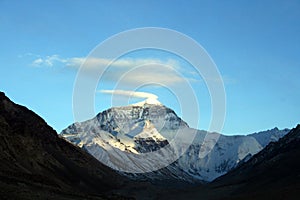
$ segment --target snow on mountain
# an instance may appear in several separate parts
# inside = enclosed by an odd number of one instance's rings
[[[66,139],[79,147],[83,148],[99,160],[106,163],[109,166],[120,166],[120,170],[125,163],[127,167],[126,171],[139,169],[141,174],[123,173],[132,178],[156,180],[173,178],[189,182],[197,180],[206,181],[211,181],[224,174],[238,165],[238,164],[247,160],[260,151],[269,143],[277,140],[285,135],[290,130],[286,129],[282,130],[274,129],[245,136],[227,136],[193,129],[188,126],[186,122],[179,118],[174,111],[155,100],[155,102],[149,102],[145,101],[140,103],[122,107],[114,107],[100,113],[95,118],[79,123],[75,123],[62,131],[61,135]],[[197,133],[191,145],[185,143],[184,138],[175,146],[170,146],[176,134],[180,131],[186,133],[187,138],[192,131]],[[203,158],[200,156],[202,152],[209,148],[210,144],[215,143],[213,136],[206,140],[204,139],[207,134],[220,136],[213,149]],[[145,154],[140,163],[132,162],[138,155],[151,152],[159,152],[156,154]],[[169,163],[173,163],[156,171],[151,171],[160,163]],[[189,148],[184,149],[185,145]]]
[[[206,143],[193,143],[189,148],[186,154],[177,161],[182,168],[189,174],[202,180],[211,181],[220,176],[224,174],[236,166],[242,160],[249,155],[253,155],[260,151],[263,147],[252,137],[242,136],[227,136],[221,135],[218,140],[216,144],[212,150],[207,156],[202,159],[198,158],[202,148],[205,147]],[[204,133],[200,133],[197,137],[201,137],[201,135],[206,135],[205,131]]]
[[[279,140],[277,139],[280,138],[286,135],[290,130],[288,129],[280,130],[276,127],[273,129],[256,133],[251,134],[248,136],[251,136],[255,138],[262,146],[265,146],[271,142],[275,142]]]

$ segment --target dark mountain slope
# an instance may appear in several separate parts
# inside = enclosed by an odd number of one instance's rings
[[[79,148],[60,138],[54,130],[41,118],[33,112],[22,106],[15,104],[8,99],[4,93],[0,92],[0,193],[1,199],[66,199],[87,198],[86,194],[89,194],[89,198],[103,198],[107,197],[105,193],[112,189],[116,189],[124,183],[125,179],[121,177],[109,168],[103,165],[90,155]]]

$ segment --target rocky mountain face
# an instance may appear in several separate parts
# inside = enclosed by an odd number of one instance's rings
[[[169,145],[168,138],[177,131],[175,130],[188,128],[188,125],[176,115],[174,111],[161,105],[143,104],[145,105],[138,105],[123,107],[112,108],[99,114],[93,119],[80,123],[73,124],[66,129],[62,131],[61,136],[78,146],[84,149],[99,160],[111,167],[118,170],[119,166],[121,171],[126,170],[123,174],[135,180],[149,180],[174,179],[181,179],[186,178],[186,180],[193,179],[189,175],[176,167],[172,166],[153,172],[151,169],[157,168],[157,163],[164,163],[166,159],[176,160],[168,156],[174,154],[173,150],[169,148],[162,148]],[[155,152],[158,150],[162,150],[159,154],[143,156],[138,164],[132,161],[138,155],[144,153]],[[127,173],[125,172],[137,171],[140,173]],[[126,169],[122,168],[126,164]]]
[[[45,121],[33,112],[24,107],[11,102],[1,91],[0,93],[0,192],[1,199],[82,199],[86,198],[95,199],[105,199],[108,197],[105,193],[113,189],[120,187],[126,180],[109,168],[98,162],[95,158],[79,148],[59,137],[55,131],[47,125]]]
[[[241,165],[224,176],[215,181],[214,185],[218,187],[222,187],[225,185],[231,185],[240,186],[232,193],[239,198],[248,199],[299,199],[300,197],[300,124],[297,127],[293,129],[285,136],[276,142],[272,142],[260,152],[252,157],[249,161]]]
[[[263,200],[267,199],[282,200],[298,200],[300,196],[300,124],[297,127],[293,129],[285,136],[276,142],[272,142],[268,145],[262,151],[255,155],[247,161],[209,184],[180,190],[169,190],[160,195],[161,199],[204,199],[217,200],[221,199],[228,200],[249,200],[254,199]]]
[[[142,172],[148,173],[128,173],[124,172],[120,168],[122,174],[138,180],[159,180],[171,178],[187,182],[209,182],[226,173],[249,159],[264,148],[268,144],[277,140],[286,134],[289,130],[282,130],[274,129],[245,136],[229,136],[192,129],[170,109],[161,104],[154,104],[145,103],[112,108],[100,113],[94,118],[84,122],[73,124],[61,132],[61,136],[78,146],[84,149],[100,161],[105,162],[108,166],[115,167],[120,163],[130,163],[128,172],[134,169],[138,169]],[[183,132],[187,138],[192,132],[196,134],[192,143],[188,144],[182,136],[180,143],[174,146],[169,146],[179,132]],[[158,155],[144,156],[142,165],[131,161],[136,157],[145,153],[154,152],[161,150]],[[156,164],[169,159],[170,165],[154,171]],[[211,150],[202,159],[201,154],[207,149],[211,148],[211,144],[215,144]]]

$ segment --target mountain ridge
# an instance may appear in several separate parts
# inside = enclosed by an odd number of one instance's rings
[[[10,101],[3,92],[0,92],[0,166],[0,193],[2,199],[65,199],[80,199],[84,198],[97,199],[101,199],[106,198],[108,191],[122,186],[127,180],[119,175],[109,168],[102,164],[89,154],[79,148],[59,137],[55,131],[40,117],[30,110],[23,106],[18,105]]]
[[[296,128],[294,128],[282,138],[275,142],[272,142],[266,146],[263,150],[255,155],[246,162],[233,169],[226,174],[218,178],[209,184],[178,190],[170,190],[160,195],[160,199],[187,199],[234,200],[250,200],[254,199],[263,200],[267,199],[282,200],[298,200],[300,196],[300,144],[300,124],[298,124]]]

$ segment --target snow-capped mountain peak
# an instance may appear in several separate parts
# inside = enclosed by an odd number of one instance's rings
[[[117,107],[111,108],[100,113],[94,118],[80,123],[76,123],[63,130],[61,135],[71,142],[86,150],[96,158],[104,162],[109,166],[114,166],[121,163],[130,163],[129,169],[141,168],[141,172],[150,171],[158,163],[171,157],[177,157],[185,144],[179,144],[170,148],[172,140],[179,130],[188,135],[190,130],[198,132],[193,142],[179,159],[161,170],[149,174],[131,175],[136,179],[143,178],[158,179],[158,180],[171,177],[190,182],[194,180],[211,181],[224,174],[262,150],[269,143],[275,141],[284,136],[290,130],[286,129],[282,130],[274,129],[249,135],[231,136],[220,135],[219,139],[208,153],[203,157],[199,157],[202,151],[208,148],[213,141],[205,140],[207,134],[219,134],[191,129],[172,109],[168,108],[162,104],[155,98],[149,98],[144,101],[139,103],[122,107]],[[132,162],[133,154],[137,156],[143,153],[154,152],[163,149],[167,151],[160,151],[159,156],[144,156],[143,164]]]

